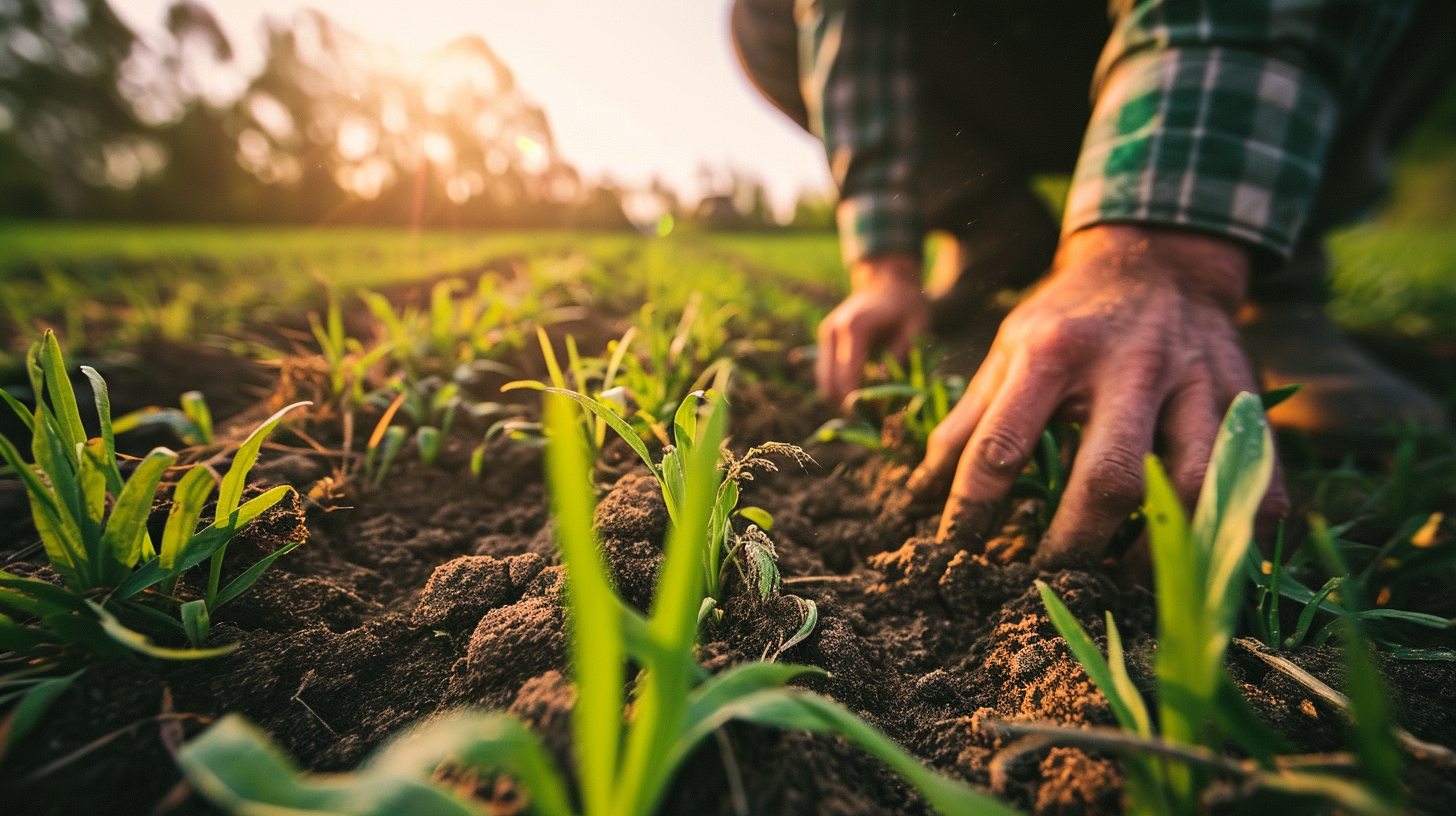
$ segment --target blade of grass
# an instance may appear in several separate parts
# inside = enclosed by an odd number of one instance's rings
[[[545,422],[550,440],[547,450],[547,466],[557,537],[567,572],[567,593],[572,627],[571,660],[579,695],[573,711],[573,725],[585,813],[595,816],[611,814],[621,729],[625,656],[617,605],[604,560],[591,526],[594,511],[589,462],[574,412],[560,396],[549,396],[545,402]]]

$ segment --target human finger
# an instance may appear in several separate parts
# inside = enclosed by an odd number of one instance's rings
[[[1034,362],[1029,355],[1023,355],[1010,367],[957,460],[955,476],[942,518],[938,538],[977,538],[985,533],[998,503],[1005,497],[1034,451],[1042,432],[1062,399],[1066,377],[1060,368]]]
[[[851,316],[837,331],[830,377],[834,404],[844,410],[843,401],[849,393],[860,386],[871,345],[871,338],[864,324],[864,316],[860,314]]]
[[[1151,450],[1159,398],[1147,388],[1121,389],[1093,394],[1091,412],[1074,465],[1053,520],[1037,549],[1033,564],[1041,568],[1094,565],[1116,529],[1143,502],[1144,456]]]
[[[1220,412],[1215,400],[1212,384],[1206,379],[1195,379],[1176,389],[1166,400],[1161,413],[1158,435],[1162,442],[1167,472],[1186,510],[1191,513],[1199,495],[1220,424]]]
[[[966,391],[944,420],[931,431],[927,440],[926,455],[907,482],[907,488],[922,499],[937,498],[948,490],[959,458],[1001,382],[1005,372],[1005,356],[994,347],[967,386]]]

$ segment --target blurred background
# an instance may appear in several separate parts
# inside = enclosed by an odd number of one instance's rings
[[[739,70],[727,28],[728,0],[686,3],[667,0],[605,4],[550,0],[533,3],[352,0],[229,0],[213,3],[158,0],[0,0],[0,214],[7,218],[498,227],[549,226],[620,227],[630,220],[653,229],[663,213],[720,227],[827,226],[829,181],[820,146],[760,98]]]

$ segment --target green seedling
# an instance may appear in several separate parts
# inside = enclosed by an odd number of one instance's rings
[[[1246,558],[1244,571],[1252,580],[1255,594],[1249,606],[1249,620],[1258,638],[1271,648],[1295,649],[1307,642],[1318,646],[1342,631],[1340,620],[1351,616],[1377,645],[1405,659],[1456,660],[1456,650],[1412,644],[1419,632],[1439,633],[1456,629],[1456,620],[1391,606],[1392,602],[1418,593],[1420,582],[1456,566],[1456,540],[1444,530],[1444,513],[1413,515],[1380,547],[1348,541],[1342,537],[1355,522],[1330,527],[1320,514],[1309,515],[1308,536],[1287,564],[1284,560],[1284,535],[1281,527],[1272,560],[1263,560],[1252,550]],[[1300,605],[1295,630],[1285,634],[1281,614],[1281,600]],[[1300,574],[1331,576],[1316,590],[1301,580]]]
[[[741,459],[724,450],[715,452],[725,473],[714,502],[711,523],[703,552],[706,596],[714,605],[722,599],[724,564],[730,560],[737,562],[749,587],[777,587],[780,582],[771,544],[765,547],[763,531],[772,526],[772,517],[760,508],[737,508],[741,482],[752,480],[755,469],[770,472],[778,469],[766,456],[775,454],[785,456],[802,465],[814,461],[801,448],[783,443],[769,443],[749,449]],[[638,455],[658,483],[671,520],[677,521],[684,512],[684,461],[704,444],[705,427],[698,424],[697,416],[702,405],[710,405],[714,411],[726,410],[726,401],[718,391],[694,392],[681,403],[674,417],[673,444],[665,448],[660,462],[655,462],[643,440],[609,404],[570,390],[549,388],[547,392],[564,396],[576,402],[615,431]],[[760,529],[756,535],[738,535],[733,532],[734,517],[742,517]],[[750,565],[745,568],[735,557],[742,553]]]
[[[622,338],[610,342],[604,358],[584,358],[579,353],[573,336],[566,336],[567,366],[564,370],[553,345],[543,328],[537,326],[536,333],[548,374],[548,380],[516,380],[501,387],[502,392],[524,389],[544,391],[553,388],[585,394],[596,400],[613,403],[619,414],[626,413],[628,392],[616,385],[616,380],[637,332],[636,326],[629,328]],[[581,416],[584,431],[595,458],[605,441],[608,426],[605,421],[589,412],[582,411]],[[481,452],[495,435],[507,430],[519,441],[531,441],[530,426],[520,425],[509,428],[502,425],[490,429],[480,447]],[[533,437],[538,441],[543,438],[538,434]],[[538,424],[534,430],[541,430]]]
[[[1296,764],[1276,762],[1276,755],[1289,752],[1285,742],[1257,720],[1224,666],[1224,656],[1234,632],[1244,577],[1241,565],[1252,546],[1254,515],[1267,489],[1274,465],[1272,441],[1258,397],[1245,393],[1236,398],[1221,427],[1191,525],[1184,515],[1176,493],[1155,456],[1147,459],[1147,497],[1145,506],[1157,593],[1158,644],[1154,667],[1158,692],[1158,729],[1127,671],[1120,636],[1110,613],[1106,618],[1108,654],[1105,660],[1095,643],[1046,584],[1037,583],[1053,623],[1106,699],[1120,727],[1136,736],[1126,760],[1131,812],[1185,816],[1201,812],[1199,797],[1212,780],[1210,768],[1230,740],[1253,758],[1244,782],[1253,786],[1292,795],[1323,797],[1354,813],[1393,813],[1394,802],[1339,777],[1292,769]]]
[[[151,406],[128,413],[112,421],[112,433],[122,433],[146,426],[161,426],[171,429],[188,447],[213,444],[213,424],[210,409],[201,391],[189,391],[180,396],[180,409]]]
[[[177,650],[154,647],[146,637],[123,626],[116,614],[164,621],[205,638],[205,626],[177,621],[135,597],[158,584],[169,592],[183,571],[211,559],[205,606],[212,611],[249,588],[267,567],[297,544],[273,552],[225,587],[219,583],[226,545],[248,523],[283,499],[293,488],[277,487],[245,503],[241,500],[245,481],[265,438],[289,411],[307,403],[290,405],[259,426],[240,446],[218,489],[216,517],[210,526],[197,531],[202,509],[215,485],[210,469],[201,463],[190,468],[177,484],[159,547],[146,529],[161,480],[179,457],[165,447],[152,450],[124,481],[118,466],[108,392],[104,379],[92,368],[82,367],[93,388],[101,435],[92,439],[84,428],[56,336],[49,332],[30,350],[27,361],[37,405],[31,413],[7,394],[3,396],[31,431],[34,465],[25,462],[11,441],[0,436],[0,454],[24,484],[48,563],[62,577],[64,588],[0,572],[0,605],[21,619],[0,615],[0,650],[16,652],[47,668],[61,665],[70,646],[104,656],[129,650],[160,657],[178,658],[214,655],[216,650]]]
[[[726,325],[737,312],[732,302],[713,310],[704,309],[702,293],[694,291],[688,297],[675,324],[665,312],[662,316],[651,300],[641,308],[634,326],[644,352],[641,356],[629,355],[622,362],[621,383],[636,403],[639,415],[650,429],[659,434],[665,431],[682,400],[691,392],[711,387],[725,394],[726,378],[732,363],[719,355],[728,336]]]
[[[316,312],[309,313],[310,327],[330,372],[330,399],[339,400],[344,408],[351,410],[361,406],[365,400],[364,385],[369,371],[394,349],[390,343],[382,342],[367,350],[360,341],[346,335],[341,306],[336,294],[330,288],[326,322],[321,321]]]
[[[387,298],[375,292],[361,291],[360,296],[377,321],[396,361],[410,377],[422,377],[433,373],[443,375],[458,366],[498,357],[504,349],[519,347],[523,339],[520,326],[526,317],[545,318],[537,298],[512,299],[505,296],[494,277],[483,274],[472,293],[456,297],[467,285],[458,279],[440,281],[432,287],[428,311],[409,305],[397,312]]]
[[[912,345],[905,367],[888,354],[884,359],[884,367],[890,381],[857,389],[846,396],[843,407],[847,411],[859,409],[868,412],[882,423],[884,419],[898,410],[903,414],[904,427],[910,439],[923,450],[932,431],[941,423],[964,394],[967,384],[964,378],[958,376],[940,377],[927,370],[922,349]],[[812,438],[821,442],[837,440],[860,444],[876,449],[880,448],[880,435],[872,423],[862,417],[856,420],[832,420],[819,428]]]
[[[718,493],[717,451],[727,417],[721,401],[707,404],[698,446],[682,452],[682,512],[673,524],[650,617],[644,618],[615,595],[603,554],[591,526],[593,507],[589,456],[572,409],[552,397],[545,408],[550,434],[547,462],[555,526],[567,575],[565,594],[570,630],[568,657],[577,692],[571,723],[579,805],[573,800],[565,773],[536,735],[508,714],[467,712],[448,715],[416,727],[377,752],[354,775],[305,777],[283,758],[265,735],[230,714],[182,749],[177,758],[193,788],[233,814],[268,812],[362,814],[401,812],[466,816],[479,810],[448,788],[429,784],[432,777],[477,773],[510,775],[525,791],[532,811],[543,816],[648,816],[656,811],[678,768],[699,743],[731,721],[840,735],[882,759],[914,785],[936,810],[948,816],[1013,813],[998,801],[930,771],[873,727],[826,697],[785,685],[797,677],[822,673],[811,667],[753,661],[708,678],[693,659],[697,611],[703,598],[701,553]],[[628,661],[640,666],[628,707]]]

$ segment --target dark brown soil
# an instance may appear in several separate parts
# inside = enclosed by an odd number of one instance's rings
[[[214,640],[240,645],[227,657],[195,664],[119,663],[94,665],[5,760],[0,799],[12,814],[210,814],[210,806],[185,790],[170,757],[180,728],[190,737],[211,717],[238,710],[261,726],[308,769],[348,770],[391,734],[436,712],[468,704],[508,709],[537,727],[563,764],[570,765],[569,713],[575,693],[566,679],[560,567],[547,518],[539,450],[499,442],[488,449],[483,480],[473,479],[464,464],[473,439],[454,439],[440,469],[423,468],[407,453],[381,489],[354,488],[281,511],[231,548],[237,564],[278,545],[302,519],[309,540],[216,618]],[[773,535],[785,577],[784,597],[759,603],[731,578],[724,619],[708,629],[698,657],[711,670],[777,653],[802,623],[800,596],[818,603],[819,625],[807,640],[778,654],[781,660],[821,666],[831,675],[808,684],[860,713],[932,766],[978,785],[990,785],[989,764],[1002,744],[986,723],[993,719],[1111,725],[1111,712],[1045,616],[1033,579],[1048,581],[1095,638],[1104,636],[1103,612],[1111,610],[1127,642],[1134,681],[1150,691],[1153,609],[1147,591],[1121,588],[1104,575],[1080,572],[1036,573],[1026,562],[1030,548],[1015,528],[974,552],[935,542],[935,509],[906,503],[901,489],[909,466],[846,445],[813,448],[817,466],[786,468],[745,485],[743,501],[774,513]],[[689,760],[664,804],[663,813],[734,814],[728,768],[738,768],[750,814],[920,814],[929,810],[908,787],[876,761],[840,739],[735,726],[725,730],[732,760],[711,740]],[[597,475],[604,485],[597,518],[618,586],[631,604],[649,605],[667,516],[655,486],[624,452],[609,448]],[[996,791],[1020,809],[1039,814],[1120,813],[1121,765],[1112,758],[1059,747],[1015,761]],[[1232,666],[1260,715],[1306,751],[1339,750],[1347,743],[1338,717],[1300,687],[1235,652]],[[1388,663],[1402,724],[1421,738],[1456,747],[1456,666]],[[734,401],[735,448],[770,439],[798,442],[825,416],[801,391],[760,384],[741,388]],[[294,451],[268,449],[254,476],[259,483],[293,483],[305,494],[331,471],[326,458],[280,433]],[[1411,771],[1412,813],[1448,813],[1456,782],[1420,767]],[[0,489],[0,526],[26,544],[24,502]],[[1329,650],[1305,649],[1295,659],[1338,686],[1338,657]]]

